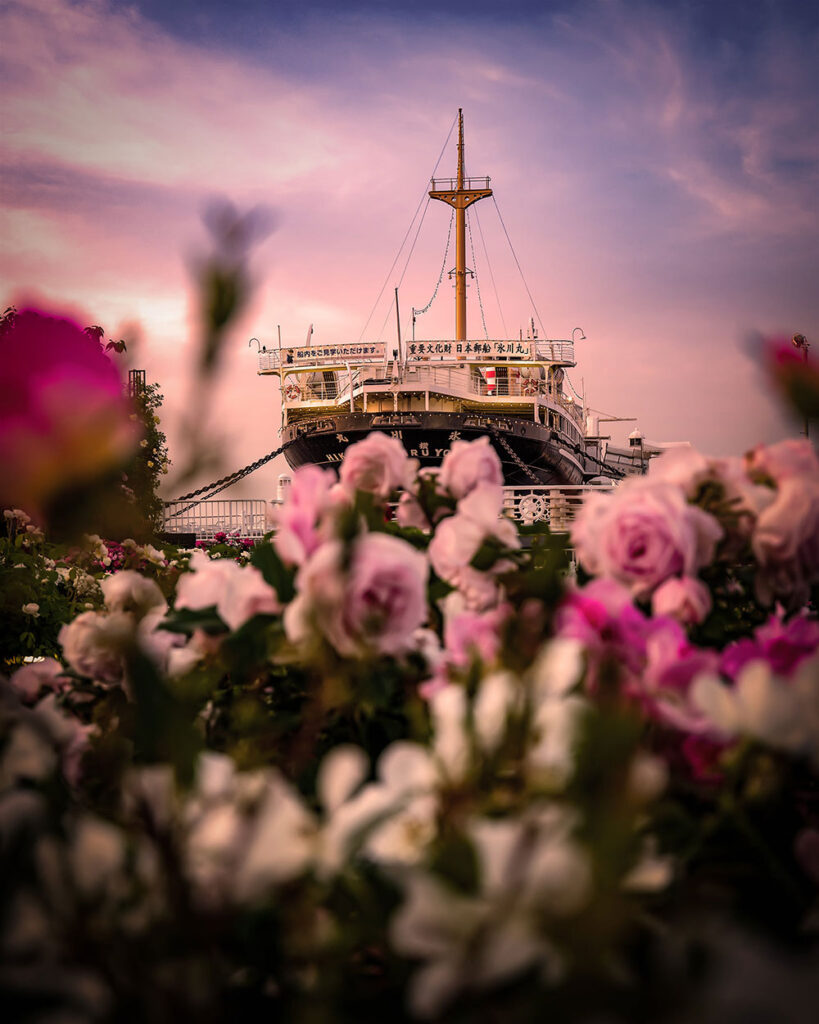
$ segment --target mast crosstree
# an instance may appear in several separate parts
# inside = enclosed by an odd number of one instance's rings
[[[489,187],[489,177],[481,178],[464,178],[464,138],[462,109],[459,108],[458,166],[456,179],[432,179],[429,197],[446,203],[454,208],[456,217],[456,264],[455,271],[456,305],[456,325],[455,340],[462,341],[467,340],[466,311],[466,278],[467,270],[465,260],[465,212],[468,207],[481,199],[492,196],[492,191]]]

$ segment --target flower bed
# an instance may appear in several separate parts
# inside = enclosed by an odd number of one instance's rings
[[[350,448],[339,475],[310,466],[297,470],[271,537],[252,546],[228,541],[183,553],[93,538],[57,563],[18,512],[8,516],[5,564],[40,588],[20,591],[20,617],[62,619],[52,658],[16,669],[4,689],[0,747],[3,981],[15,1007],[31,1016],[45,1005],[81,1020],[314,1020],[599,1021],[711,1019],[728,987],[735,1019],[799,1020],[814,980],[819,876],[819,463],[807,440],[758,448],[743,459],[709,459],[691,450],[664,455],[640,478],[588,499],[571,532],[579,571],[570,582],[564,545],[544,532],[523,548],[515,524],[501,516],[501,469],[488,442],[456,442],[438,473],[418,470],[398,441],[377,433]],[[401,491],[396,521],[387,508]]]

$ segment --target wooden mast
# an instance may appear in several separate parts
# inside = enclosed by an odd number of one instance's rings
[[[491,196],[493,191],[488,187],[490,178],[468,179],[464,177],[464,138],[462,109],[458,109],[459,124],[457,179],[441,180],[433,179],[429,197],[446,203],[455,209],[456,223],[456,265],[455,270],[456,312],[456,325],[455,340],[463,341],[467,340],[466,303],[466,275],[473,272],[466,269],[465,246],[465,212],[467,207],[481,199]],[[481,182],[485,183],[483,188],[470,186]],[[443,188],[437,187],[444,185],[450,186]]]

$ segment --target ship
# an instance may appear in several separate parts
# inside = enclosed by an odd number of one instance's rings
[[[288,464],[294,469],[308,464],[331,467],[340,465],[347,447],[380,430],[399,440],[421,467],[437,467],[455,442],[487,437],[501,462],[505,486],[571,486],[609,482],[644,471],[653,451],[634,430],[627,448],[613,448],[599,432],[599,420],[586,409],[584,400],[567,389],[567,370],[576,366],[574,339],[577,327],[568,339],[539,338],[533,320],[525,338],[469,338],[467,330],[467,277],[473,273],[466,265],[466,211],[470,206],[493,195],[490,179],[465,176],[463,110],[458,111],[457,171],[454,178],[431,178],[429,197],[452,207],[455,230],[455,268],[449,272],[455,287],[455,330],[452,338],[416,340],[413,321],[413,339],[402,341],[399,324],[396,344],[375,341],[344,344],[314,344],[312,326],[302,347],[260,347],[258,373],[278,378],[281,398],[282,444]]]

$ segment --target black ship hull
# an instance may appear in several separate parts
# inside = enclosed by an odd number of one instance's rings
[[[291,423],[283,431],[286,458],[292,469],[308,464],[338,468],[347,447],[377,430],[400,440],[410,456],[419,460],[421,467],[437,467],[456,440],[472,441],[487,435],[502,464],[505,484],[509,486],[579,484],[583,482],[583,453],[559,432],[530,420],[509,416],[435,412],[398,412],[376,415],[361,412],[333,413],[329,416]]]

